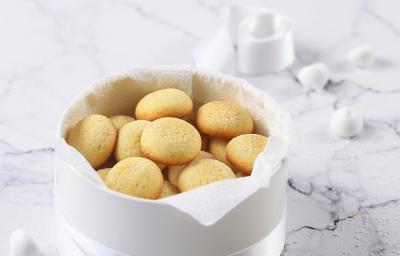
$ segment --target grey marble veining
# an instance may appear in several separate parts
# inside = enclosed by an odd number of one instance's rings
[[[252,0],[246,2],[270,7],[288,15],[293,22],[297,54],[297,60],[291,68],[276,74],[245,78],[274,97],[290,112],[294,119],[295,139],[290,159],[287,241],[283,255],[400,255],[400,100],[400,4],[395,0],[374,1],[358,0],[321,1],[313,0],[290,1]],[[221,21],[222,10],[227,4],[241,1],[209,0],[174,1],[86,0],[82,1],[6,0],[0,2],[0,174],[0,255],[8,255],[8,238],[15,228],[22,227],[32,232],[42,247],[45,255],[57,255],[54,245],[53,172],[55,128],[62,111],[72,98],[95,79],[134,67],[164,64],[192,64],[192,49],[197,40],[213,31]],[[349,140],[335,138],[328,131],[329,118],[336,109],[343,106],[353,106],[366,120],[365,130],[358,136]],[[302,66],[319,61],[327,63],[332,68],[332,79],[323,93],[304,91],[294,76]],[[365,42],[373,44],[377,57],[370,70],[360,70],[347,63],[346,54],[352,47]]]

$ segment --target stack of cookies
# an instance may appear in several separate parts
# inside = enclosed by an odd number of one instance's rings
[[[67,135],[67,143],[79,151],[87,160],[105,182],[108,188],[132,196],[148,199],[158,199],[170,196],[221,180],[243,177],[251,174],[254,162],[257,156],[264,148],[267,142],[267,137],[253,133],[253,118],[247,109],[234,102],[228,101],[215,101],[204,104],[196,111],[193,125],[189,120],[193,111],[193,101],[185,92],[172,88],[168,88],[149,93],[138,102],[135,111],[135,117],[124,115],[119,115],[108,117],[97,114],[87,116],[70,129]]]

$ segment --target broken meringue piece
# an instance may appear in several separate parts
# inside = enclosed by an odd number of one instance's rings
[[[306,66],[299,70],[297,77],[299,81],[302,85],[308,89],[316,90],[321,91],[325,86],[328,82],[330,78],[330,70],[328,66],[326,64],[322,63],[316,63]]]
[[[20,229],[16,229],[12,234],[10,240],[10,256],[40,256],[40,251],[38,246],[36,242],[28,232],[24,230]]]
[[[339,137],[345,138],[349,138],[358,135],[362,131],[363,127],[363,120],[353,109],[345,107],[347,108],[341,108],[337,110],[333,115],[330,122],[330,126],[331,132],[335,135]]]
[[[355,65],[360,68],[368,68],[372,62],[374,57],[374,54],[372,46],[368,44],[363,44],[350,50],[347,57],[349,61]]]

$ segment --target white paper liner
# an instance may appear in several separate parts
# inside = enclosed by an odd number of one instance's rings
[[[68,107],[59,132],[60,138],[56,148],[56,157],[63,160],[95,184],[104,187],[104,184],[90,165],[78,152],[67,144],[63,138],[68,130],[84,117],[90,114],[100,113],[105,115],[126,114],[132,114],[137,101],[149,92],[159,89],[173,87],[183,90],[194,98],[195,108],[206,102],[219,99],[234,100],[249,109],[255,121],[255,132],[270,136],[265,150],[257,157],[251,177],[221,181],[211,184],[155,202],[161,204],[168,204],[189,215],[198,222],[205,226],[212,225],[222,218],[244,200],[263,187],[268,187],[270,178],[274,171],[278,169],[281,162],[287,155],[287,149],[291,137],[290,128],[290,118],[269,96],[253,87],[243,80],[235,79],[230,77],[199,71],[195,71],[186,66],[149,68],[138,69],[125,75],[114,77],[110,79],[102,80],[89,88]],[[216,93],[210,94],[211,91]]]

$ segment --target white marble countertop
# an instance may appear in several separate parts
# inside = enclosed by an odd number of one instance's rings
[[[246,78],[254,84],[274,97],[293,115],[296,141],[290,159],[288,234],[284,255],[400,255],[400,18],[398,14],[400,4],[397,0],[373,1],[352,0],[326,1],[311,0],[291,1],[266,0],[262,1],[246,1],[270,7],[287,14],[293,21],[298,60],[290,70],[272,75]],[[22,227],[30,231],[39,242],[45,255],[57,255],[54,243],[53,173],[54,143],[57,120],[68,102],[92,81],[100,77],[138,66],[185,63],[192,64],[192,49],[197,40],[213,30],[220,21],[221,9],[232,1],[208,0],[172,1],[86,0],[82,1],[6,0],[0,2],[0,135],[0,255],[8,255],[8,238],[15,228]],[[341,106],[352,106],[366,118],[366,128],[359,137],[349,140],[335,138],[328,132],[328,120],[336,108]],[[333,70],[332,82],[322,94],[304,92],[292,75],[302,66],[317,61],[326,62]],[[355,45],[366,42],[371,44],[376,48],[377,59],[369,70],[358,70],[345,62],[345,53]]]

